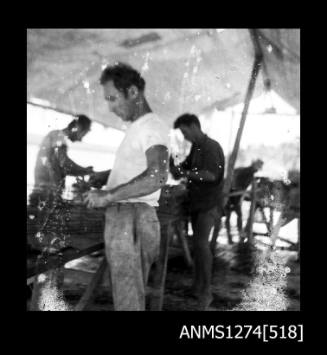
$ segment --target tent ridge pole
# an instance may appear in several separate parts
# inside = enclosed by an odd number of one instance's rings
[[[235,163],[236,161],[242,135],[247,115],[250,102],[252,98],[255,86],[256,80],[262,64],[263,58],[262,52],[258,40],[257,33],[255,29],[249,29],[251,38],[254,46],[255,57],[252,70],[249,84],[247,90],[244,102],[244,107],[242,113],[240,122],[232,153],[229,159],[226,178],[224,186],[224,200],[223,205],[225,206],[228,200],[228,195],[232,186],[232,181]]]

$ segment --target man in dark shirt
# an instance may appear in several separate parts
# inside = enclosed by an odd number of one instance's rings
[[[193,292],[198,297],[199,301],[200,310],[205,310],[210,304],[212,300],[211,286],[212,266],[212,254],[209,247],[209,236],[216,222],[221,218],[223,201],[222,194],[224,171],[224,154],[220,144],[210,138],[202,132],[199,120],[195,115],[189,114],[185,114],[177,118],[174,124],[175,129],[179,128],[183,134],[185,139],[189,141],[193,144],[189,155],[183,163],[179,167],[174,166],[172,158],[170,162],[170,168],[172,175],[176,178],[186,178],[189,192],[190,204],[189,204],[192,227],[193,231],[194,255],[194,274]]]
[[[253,160],[250,166],[237,168],[235,169],[234,174],[232,188],[236,190],[246,189],[251,183],[253,179],[254,174],[261,169],[263,165],[263,161],[259,159],[258,159],[254,161]]]

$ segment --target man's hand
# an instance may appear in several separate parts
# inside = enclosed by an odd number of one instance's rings
[[[176,174],[178,177],[179,178],[184,178],[188,177],[188,176],[190,172],[190,171],[183,169],[180,165],[176,167]]]
[[[90,191],[82,195],[84,197],[83,201],[89,209],[90,208],[102,208],[107,206],[111,201],[111,197],[112,195],[107,191],[99,190],[101,191]]]
[[[186,170],[181,167],[183,166],[179,165],[175,166],[173,157],[171,156],[170,155],[169,161],[169,165],[171,174],[172,174],[175,179],[185,178],[187,175]]]
[[[90,175],[88,182],[91,186],[99,189],[104,185],[106,184],[110,171],[103,171],[99,172],[94,172],[91,174]]]

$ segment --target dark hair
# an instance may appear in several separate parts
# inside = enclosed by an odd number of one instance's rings
[[[127,96],[127,90],[134,84],[140,91],[144,91],[145,87],[145,80],[141,77],[140,73],[129,65],[124,63],[118,62],[111,66],[107,66],[102,72],[100,79],[100,84],[103,85],[108,81],[112,80],[117,90],[123,92]]]
[[[189,126],[193,125],[193,124],[197,126],[201,129],[201,125],[199,120],[197,116],[193,114],[189,114],[187,113],[180,116],[175,120],[174,125],[174,129],[180,128],[181,125]]]
[[[81,114],[79,115],[75,115],[76,119],[75,119],[69,123],[68,128],[68,129],[72,130],[71,129],[77,126],[80,126],[83,131],[85,130],[85,131],[89,130],[91,125],[91,120],[85,115]]]
[[[260,159],[257,159],[252,161],[252,165],[263,165],[264,163],[264,161]]]

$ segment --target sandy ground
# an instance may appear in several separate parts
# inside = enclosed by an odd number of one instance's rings
[[[250,258],[241,254],[238,246],[223,245],[218,247],[214,263],[214,269],[212,286],[214,299],[208,311],[250,311],[257,310],[300,311],[300,263],[296,260],[297,256],[296,252],[286,251],[278,251],[274,253],[279,262],[253,262],[263,254],[259,251],[255,252]],[[181,249],[177,247],[171,247],[168,265],[163,311],[192,311],[197,310],[197,302],[190,294],[189,290],[192,282],[192,269],[187,267]],[[76,261],[66,265],[64,288],[65,301],[69,307],[75,306],[83,293],[88,283],[91,279],[103,256],[86,256]],[[94,311],[112,311],[113,307],[109,283],[109,278],[106,274],[102,284],[98,289],[94,300],[87,310]],[[147,307],[148,309],[149,296],[147,296]],[[262,272],[263,268],[267,273]]]
[[[232,227],[232,232],[235,243],[231,245],[227,244],[226,233],[224,227],[219,235],[214,261],[212,287],[214,297],[208,311],[300,311],[300,265],[296,249],[288,250],[282,248],[290,245],[283,242],[278,243],[281,248],[273,252],[270,259],[264,257],[265,247],[258,241],[263,237],[257,237],[256,247],[250,248],[245,244],[237,243],[238,238],[236,228]],[[198,310],[196,300],[190,295],[190,289],[192,282],[192,268],[188,267],[184,259],[183,252],[177,240],[174,240],[170,248],[163,308],[163,311],[191,311]],[[103,257],[101,254],[86,256],[70,262],[65,265],[64,300],[68,309],[72,310],[81,297]],[[102,284],[98,289],[94,300],[89,306],[87,310],[94,311],[112,311],[113,307],[108,275],[105,275]],[[297,241],[297,222],[292,223],[282,228],[281,234],[290,240]],[[261,230],[265,226],[256,223],[253,230]],[[147,310],[150,299],[148,294],[147,299]],[[191,250],[191,237],[189,237],[189,245]],[[234,226],[236,221],[232,220]]]

